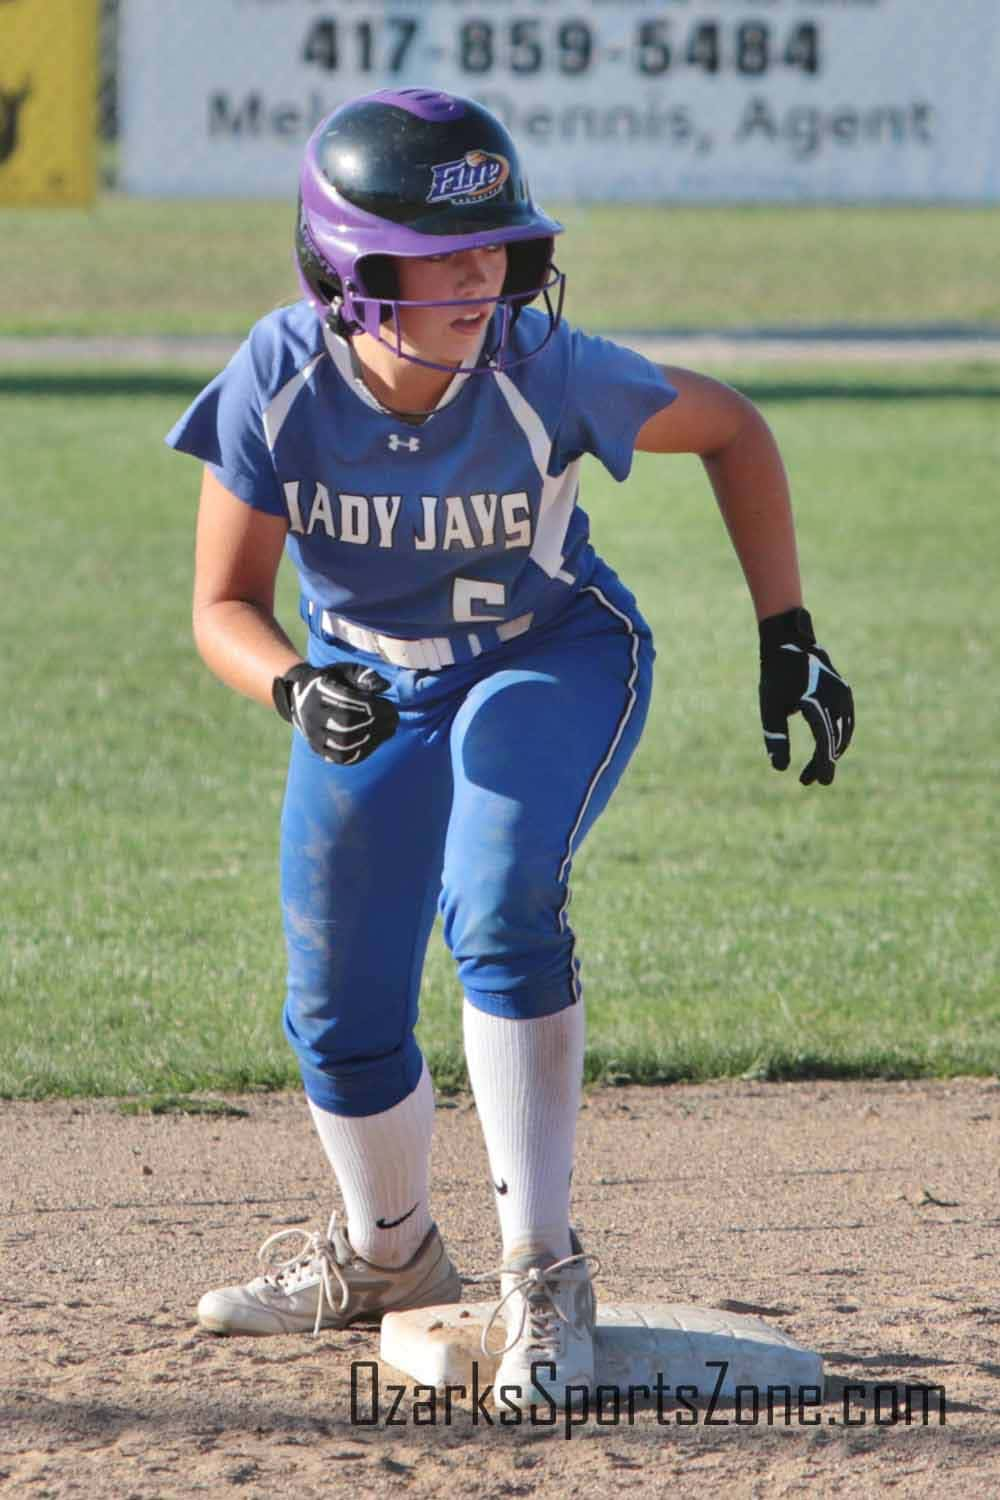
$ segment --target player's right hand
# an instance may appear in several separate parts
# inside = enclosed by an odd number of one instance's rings
[[[283,676],[274,679],[272,695],[278,714],[302,733],[312,749],[326,761],[342,765],[350,765],[364,760],[395,734],[399,719],[397,706],[382,696],[391,685],[372,668],[353,663],[339,663],[322,669],[303,662],[294,666]]]

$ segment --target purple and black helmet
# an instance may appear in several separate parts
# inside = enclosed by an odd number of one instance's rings
[[[392,257],[440,254],[501,243],[508,246],[508,268],[494,320],[486,368],[503,368],[516,361],[507,358],[509,336],[521,308],[541,294],[549,316],[543,338],[522,360],[539,351],[553,334],[561,314],[564,278],[552,263],[554,237],[563,227],[534,205],[515,145],[500,120],[471,100],[426,88],[372,92],[340,108],[318,125],[307,145],[301,173],[296,255],[302,289],[320,317],[341,334],[365,331],[402,355],[398,308],[402,305],[444,306],[448,303],[401,303]]]

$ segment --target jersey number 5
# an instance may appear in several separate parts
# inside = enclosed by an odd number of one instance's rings
[[[452,597],[453,619],[459,623],[475,623],[504,619],[503,611],[506,601],[506,587],[501,583],[457,577],[454,581]],[[501,609],[499,614],[476,608],[479,604]]]

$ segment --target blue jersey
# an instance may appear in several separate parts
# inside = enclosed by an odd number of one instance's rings
[[[502,637],[507,622],[550,619],[589,578],[595,564],[587,517],[578,504],[581,458],[592,453],[620,481],[629,473],[636,434],[648,417],[677,395],[656,366],[629,350],[561,324],[543,352],[506,372],[457,373],[433,413],[416,425],[382,408],[361,381],[349,344],[324,327],[305,301],[275,311],[259,321],[228,365],[204,390],[167,436],[170,445],[205,461],[225,487],[253,508],[288,520],[287,547],[308,605],[387,636],[448,638],[493,625]],[[513,356],[538,344],[544,330],[544,315],[527,308],[512,331]]]

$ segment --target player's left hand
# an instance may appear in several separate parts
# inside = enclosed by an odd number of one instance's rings
[[[850,686],[836,671],[826,651],[816,644],[811,618],[805,609],[797,608],[760,621],[760,708],[766,749],[774,769],[786,770],[790,760],[788,717],[801,711],[815,739],[815,752],[798,779],[804,785],[829,785],[834,781],[835,766],[850,744],[854,727],[854,704]]]

